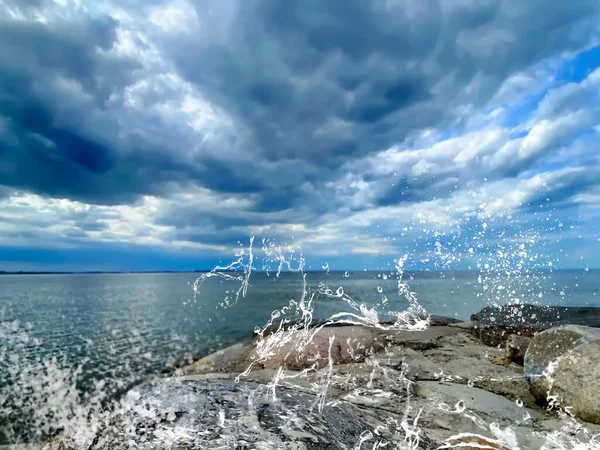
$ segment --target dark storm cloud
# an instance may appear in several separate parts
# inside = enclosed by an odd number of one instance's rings
[[[507,76],[547,56],[585,46],[596,25],[599,6],[596,1],[566,3],[540,11],[541,2],[521,3],[514,1],[424,2],[306,1],[282,2],[267,0],[246,2],[241,5],[231,27],[234,31],[226,45],[210,41],[212,37],[201,35],[206,43],[199,45],[199,36],[190,37],[187,43],[165,42],[165,49],[172,53],[182,72],[202,90],[252,131],[253,143],[270,157],[281,158],[291,155],[322,165],[337,167],[349,158],[361,156],[403,140],[409,132],[423,127],[438,126],[455,118],[453,108],[462,104],[482,105]],[[322,133],[328,119],[333,117],[346,121],[351,135],[350,140],[331,127],[330,134]],[[443,79],[447,83],[443,92],[434,92]],[[203,15],[204,3],[197,2],[197,13]],[[466,88],[475,80],[476,84],[468,94]]]
[[[0,184],[43,194],[99,204],[132,203],[143,194],[163,195],[194,183],[219,192],[256,196],[253,212],[296,211],[296,219],[305,220],[305,210],[320,214],[341,206],[333,193],[325,193],[325,183],[344,175],[340,168],[349,162],[402,141],[412,132],[427,127],[442,127],[457,120],[458,106],[483,104],[508,76],[546,57],[586,46],[597,24],[599,5],[596,0],[560,3],[549,8],[540,1],[522,3],[515,0],[458,2],[419,1],[371,2],[354,0],[298,1],[253,0],[245,2],[194,2],[195,10],[203,25],[186,33],[163,34],[146,22],[147,9],[161,2],[121,1],[145,35],[146,41],[136,40],[140,48],[161,51],[162,65],[171,66],[235,123],[231,130],[207,129],[194,134],[183,124],[172,124],[156,117],[122,115],[126,87],[148,75],[141,59],[112,55],[121,25],[112,18],[76,14],[72,20],[44,23],[4,19],[0,25],[0,117],[8,124],[0,130]],[[406,179],[394,188],[384,188],[377,203],[385,206],[408,198],[414,202],[434,194],[439,179],[423,178],[417,182]],[[157,81],[141,100],[140,111],[150,109],[158,102],[176,99],[174,89]],[[30,7],[42,7],[44,2],[29,0]],[[262,222],[255,217],[235,220]],[[204,139],[215,131],[217,139]],[[223,15],[209,16],[213,9]]]
[[[0,138],[0,153],[4,162],[0,167],[0,178],[5,185],[28,189],[45,194],[78,198],[88,198],[103,190],[100,186],[111,181],[102,177],[117,165],[117,150],[112,142],[93,135],[83,121],[86,114],[92,114],[111,92],[129,81],[131,65],[127,63],[111,74],[112,64],[104,65],[97,51],[110,49],[114,41],[116,23],[108,18],[96,21],[81,16],[76,23],[68,22],[49,26],[35,22],[3,20],[0,25],[0,59],[4,62],[0,71],[0,116],[6,118],[8,124]],[[90,93],[94,98],[90,105],[77,105],[77,98],[64,98],[57,88],[56,81],[60,78],[78,83],[86,93]],[[101,77],[111,77],[109,82],[97,81]],[[106,132],[110,134],[115,130],[108,128]],[[97,125],[111,125],[109,121]]]
[[[144,137],[131,134],[125,139],[118,136],[126,130],[108,106],[114,97],[122,97],[124,89],[134,81],[141,67],[139,61],[107,54],[116,42],[117,22],[107,17],[92,19],[86,16],[80,16],[72,21],[47,24],[37,22],[2,19],[0,23],[0,58],[3,62],[0,76],[0,184],[45,195],[97,204],[116,204],[131,203],[144,194],[161,195],[168,190],[168,182],[187,182],[201,177],[203,173],[216,172],[214,166],[189,163],[173,143],[163,146]],[[144,125],[159,128],[163,138],[171,132],[161,124],[147,120]],[[227,174],[215,173],[215,180],[224,180]]]
[[[441,177],[443,181],[437,181],[435,176],[427,176],[411,177],[403,174],[394,178],[392,182],[387,185],[382,185],[375,195],[375,204],[378,206],[388,206],[406,203],[416,203],[422,201],[432,200],[439,197],[446,197],[457,190],[458,186],[453,183],[449,186],[445,181],[445,177]]]

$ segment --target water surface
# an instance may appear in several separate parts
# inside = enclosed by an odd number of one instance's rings
[[[144,373],[158,371],[169,361],[185,354],[205,354],[249,336],[255,327],[266,323],[272,311],[300,298],[302,291],[302,277],[296,273],[284,273],[279,277],[258,273],[252,274],[246,297],[229,307],[223,307],[223,299],[236,291],[240,284],[212,278],[203,284],[198,296],[194,299],[191,283],[199,276],[195,273],[154,273],[142,274],[3,275],[0,279],[0,306],[3,322],[26,332],[30,340],[25,347],[29,356],[65,355],[74,363],[86,359],[85,370],[96,375],[104,373]],[[418,273],[404,275],[410,288],[418,294],[419,302],[428,312],[468,320],[469,316],[491,302],[501,302],[517,298],[525,302],[584,306],[599,305],[600,272],[561,271],[550,274],[510,279],[497,275],[482,276],[474,272]],[[308,285],[313,288],[324,282],[334,291],[340,286],[358,303],[378,306],[379,311],[400,311],[407,307],[407,301],[397,295],[397,278],[374,272],[316,272],[307,274]],[[351,310],[343,301],[329,298],[318,298],[315,303],[315,318],[324,318],[333,313]],[[386,296],[388,302],[382,303],[382,295]]]

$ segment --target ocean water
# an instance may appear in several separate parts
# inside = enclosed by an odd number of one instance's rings
[[[299,273],[283,273],[279,276],[253,273],[245,297],[240,296],[238,302],[227,307],[222,301],[239,287],[238,282],[212,278],[203,283],[195,299],[192,285],[199,275],[194,273],[150,273],[135,274],[4,275],[0,279],[0,310],[3,323],[10,323],[13,328],[27,331],[29,339],[28,352],[30,356],[66,355],[74,361],[89,358],[89,371],[115,370],[122,369],[141,373],[159,370],[171,360],[186,354],[205,354],[249,336],[255,327],[265,324],[273,311],[301,297],[303,284]],[[511,281],[501,276],[487,275],[484,280],[477,272],[418,272],[404,276],[409,288],[417,294],[419,303],[430,313],[468,320],[471,314],[491,303],[518,299],[523,302],[580,306],[600,305],[600,271],[558,271],[526,279],[520,278]],[[374,272],[315,272],[306,274],[309,289],[324,283],[335,292],[340,287],[359,304],[382,305],[382,294],[388,298],[379,311],[403,311],[409,304],[397,293],[397,280],[393,275]],[[344,302],[330,298],[316,298],[314,316],[322,320],[334,313],[351,310]]]
[[[108,395],[147,375],[159,373],[169,363],[183,356],[200,356],[232,344],[250,336],[256,326],[264,326],[272,312],[301,297],[303,289],[303,279],[300,273],[265,274],[252,272],[245,296],[232,300],[240,284],[217,277],[207,279],[194,297],[193,283],[200,274],[190,273],[140,274],[5,275],[0,277],[0,407],[0,425],[10,419],[11,409],[28,398],[32,409],[38,408],[34,400],[45,402],[43,395],[32,391],[48,391],[48,384],[26,385],[43,379],[39,371],[44,372],[49,384],[56,383],[57,373],[71,374],[59,379],[58,383],[76,382],[78,394],[100,388]],[[581,270],[530,274],[517,277],[496,273],[458,272],[420,272],[404,275],[403,279],[417,296],[419,304],[430,313],[468,320],[470,315],[488,304],[513,301],[581,306],[600,306],[600,272]],[[406,298],[398,294],[398,280],[395,275],[373,272],[323,272],[305,273],[308,289],[330,289],[335,293],[340,288],[357,303],[377,308],[382,318],[390,311],[401,311],[409,307]],[[335,313],[351,311],[351,307],[340,298],[317,295],[314,306],[314,318],[324,319]],[[77,367],[75,380],[69,378],[74,371]]]

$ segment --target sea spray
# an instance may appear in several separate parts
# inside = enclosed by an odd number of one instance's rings
[[[309,288],[304,259],[291,252],[292,257],[287,257],[283,249],[263,240],[264,259],[261,266],[278,279],[283,270],[298,274],[302,281],[302,294],[272,313],[265,324],[256,328],[256,359],[237,377],[238,382],[250,375],[259,362],[267,361],[278,351],[285,349],[292,353],[308,349],[316,334],[327,327],[349,324],[365,325],[383,330],[425,330],[429,324],[429,317],[404,277],[404,265],[408,257],[401,257],[395,263],[398,282],[398,294],[408,302],[408,307],[400,311],[389,311],[390,303],[382,296],[379,304],[369,306],[356,301],[339,286],[332,289],[324,282],[313,288]],[[137,406],[134,389],[119,401],[100,406],[105,386],[98,384],[96,394],[92,394],[85,402],[79,399],[75,386],[82,370],[69,367],[57,360],[37,361],[47,368],[51,379],[43,385],[51,391],[41,390],[61,406],[49,412],[39,409],[39,415],[32,415],[41,432],[29,437],[46,437],[56,432],[71,442],[76,450],[110,448],[111,442],[118,442],[121,446],[144,440],[139,427],[174,422],[177,411],[151,411]],[[258,402],[264,395],[279,403],[282,386],[292,387],[296,381],[311,379],[309,389],[314,395],[313,409],[320,413],[345,401],[328,397],[333,386],[343,384],[352,387],[346,400],[385,397],[389,398],[404,395],[405,410],[396,412],[403,418],[387,417],[386,426],[365,430],[357,439],[356,448],[391,448],[383,443],[391,436],[397,444],[397,449],[417,449],[422,439],[421,421],[423,410],[411,404],[411,382],[403,371],[391,373],[374,359],[367,358],[365,363],[371,369],[367,379],[337,373],[333,366],[332,353],[334,333],[329,339],[326,355],[314,355],[313,364],[299,372],[288,370],[284,364],[276,369],[271,381],[248,396],[248,402]],[[201,276],[194,285],[194,301],[202,308],[201,286],[209,278],[218,277],[241,284],[221,305],[226,308],[235,307],[246,296],[256,259],[252,247],[254,240],[252,236],[249,248],[237,251],[237,260]],[[481,426],[482,432],[489,431],[500,445],[515,450],[514,430],[484,423],[460,402],[444,410],[448,414],[469,416]],[[590,433],[588,443],[570,436],[573,426],[568,425],[546,436],[546,450],[595,449],[596,442]],[[161,431],[143,444],[148,448],[167,448],[179,442],[194,442],[194,434],[202,430],[175,428],[170,431]],[[320,322],[313,321],[317,299],[329,299],[344,305],[350,309],[330,314]],[[26,343],[30,338],[18,323],[3,323],[4,331],[2,337]],[[37,372],[26,369],[27,365],[11,356],[7,360],[13,369],[12,376],[17,378],[16,367],[23,368],[28,378]],[[124,435],[111,435],[111,427],[118,419],[129,424]],[[230,418],[218,411],[219,426],[224,430],[235,425]],[[486,267],[482,285],[490,284],[495,272]],[[442,255],[444,248],[436,244],[435,251]],[[361,350],[348,341],[350,351]],[[295,413],[288,411],[288,419],[293,422]],[[452,258],[443,258],[446,268]],[[0,351],[4,361],[6,354],[4,346]],[[490,439],[475,433],[474,438]],[[433,407],[445,408],[441,403]],[[239,307],[252,307],[242,303]],[[58,392],[66,388],[65,395]],[[386,321],[384,317],[394,318]]]
[[[237,377],[237,381],[250,374],[254,366],[267,360],[282,349],[298,354],[307,348],[316,334],[325,327],[340,324],[358,324],[387,329],[424,330],[429,325],[427,313],[418,302],[417,296],[403,279],[403,266],[406,261],[406,256],[395,261],[398,280],[398,294],[408,300],[409,306],[405,311],[391,312],[397,319],[392,325],[380,322],[377,306],[370,308],[363,304],[358,304],[346,294],[341,286],[334,291],[323,282],[316,291],[308,291],[303,258],[295,271],[303,278],[303,292],[299,302],[292,301],[280,310],[274,311],[265,326],[254,329],[258,337],[256,343],[257,355],[244,372]],[[507,289],[513,297],[517,292],[515,287],[505,287],[506,279],[522,283],[528,292],[539,291],[538,276],[534,271],[525,273],[524,281],[519,279],[527,263],[536,262],[538,258],[529,256],[524,250],[524,244],[519,243],[516,250],[510,252],[505,246],[496,253],[502,263],[493,270],[488,263],[477,265],[483,273],[479,280],[485,294],[491,284],[494,296]],[[320,381],[313,383],[313,391],[319,411],[328,406],[334,406],[338,401],[326,402],[327,391],[335,377],[331,349],[334,339],[333,334],[329,339],[329,349],[325,368],[320,368],[320,364],[316,364],[300,372],[287,375],[283,364],[268,385],[272,400],[277,400],[276,388],[285,382],[308,375],[312,372],[321,373]],[[515,434],[511,428],[502,429],[495,424],[487,424],[467,409],[462,401],[452,410],[446,410],[450,414],[460,414],[472,419],[484,430],[490,431],[496,437],[495,444],[515,450],[519,449]],[[351,311],[333,314],[316,326],[313,322],[314,302],[316,294],[334,300],[341,300],[351,307]],[[413,415],[413,424],[409,428],[410,399],[407,395],[404,426],[397,427],[395,438],[409,445],[401,448],[417,448],[419,440],[418,418],[422,412]],[[373,390],[372,375],[366,385],[354,390],[349,396],[360,395],[362,390],[369,395],[394,395],[393,388],[399,381],[383,377],[390,383],[388,392]],[[355,448],[363,448],[365,444],[372,448],[379,448],[383,441],[377,439],[378,433],[366,429],[359,439]],[[271,247],[270,255],[276,254],[279,264],[276,277],[284,266],[281,253]],[[434,248],[437,255],[442,255],[442,247],[437,243]],[[250,265],[242,265],[248,275],[252,269]],[[277,329],[265,336],[266,329],[272,329],[278,323]],[[348,375],[343,381],[349,385],[353,382]],[[453,258],[442,258],[443,264],[448,264]],[[490,441],[482,435],[474,435],[477,439]],[[406,385],[411,382],[402,375],[402,382]],[[387,304],[387,298],[382,296],[381,305]],[[286,261],[285,266],[291,270],[291,264]],[[547,441],[558,439],[549,435]],[[248,277],[242,277],[243,282],[248,283]],[[522,419],[529,420],[527,412]],[[565,449],[578,447],[567,445]],[[328,264],[323,270],[329,270]]]

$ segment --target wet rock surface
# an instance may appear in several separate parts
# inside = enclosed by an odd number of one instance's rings
[[[568,325],[547,330],[537,335],[532,341],[525,356],[524,370],[526,378],[530,384],[532,393],[537,399],[545,400],[550,396],[557,396],[561,405],[568,408],[575,416],[592,423],[600,424],[600,329],[573,325]]]
[[[383,423],[388,417],[400,414],[412,420],[418,417],[420,433],[431,442],[444,442],[463,433],[473,433],[473,441],[464,441],[475,447],[482,442],[494,443],[491,448],[513,448],[511,442],[499,440],[491,427],[492,423],[513,431],[521,449],[543,448],[546,434],[560,423],[554,412],[545,410],[531,393],[529,384],[520,365],[520,357],[527,349],[531,340],[519,335],[508,335],[505,340],[505,347],[490,347],[473,332],[474,323],[450,323],[446,325],[433,326],[421,331],[407,330],[383,330],[359,326],[322,329],[322,338],[331,336],[332,331],[342,341],[348,342],[350,336],[368,338],[351,341],[349,347],[373,342],[369,336],[377,336],[377,346],[372,348],[372,354],[349,363],[336,364],[339,360],[334,358],[332,367],[319,366],[315,371],[301,372],[293,365],[286,365],[288,378],[280,380],[280,385],[297,392],[303,392],[309,395],[318,391],[324,380],[328,380],[327,397],[330,401],[350,405],[371,415],[370,423]],[[274,368],[265,369],[264,364],[260,370],[251,371],[245,379],[268,385],[277,372]],[[223,374],[206,374],[191,377],[232,376]],[[248,362],[252,358],[242,357],[242,361]]]
[[[557,350],[552,339],[547,342],[549,349],[543,351],[544,336],[553,334],[557,328],[537,334],[531,342],[521,334],[502,336],[502,346],[491,346],[476,331],[478,323],[456,323],[450,320],[445,324],[431,326],[422,331],[350,325],[299,330],[291,330],[283,334],[277,330],[258,339],[226,348],[174,372],[173,376],[135,387],[129,392],[121,408],[104,427],[88,450],[137,448],[142,449],[313,449],[403,448],[418,449],[458,448],[524,449],[561,448],[556,446],[545,447],[549,435],[555,442],[557,429],[582,444],[600,439],[600,426],[561,416],[541,405],[530,384],[532,375],[556,356],[549,348]],[[564,373],[564,386],[570,386],[591,398],[596,398],[591,391],[600,392],[600,375],[592,362],[600,360],[595,339],[600,330],[572,326],[571,335],[577,337],[568,342],[561,334],[561,352],[577,350],[580,358],[588,358],[583,368],[558,366]],[[578,414],[579,419],[595,421],[594,415]],[[584,381],[569,385],[570,380],[578,377]],[[525,368],[519,364],[524,352]]]
[[[532,340],[531,337],[516,335],[511,335],[506,342],[505,352],[505,357],[508,362],[513,362],[519,365],[524,365],[524,360],[525,354]]]
[[[121,412],[98,438],[89,450],[134,448],[157,449],[169,448],[186,449],[316,449],[353,449],[360,440],[363,433],[375,427],[382,427],[378,441],[382,444],[392,444],[383,435],[394,436],[394,426],[348,403],[324,408],[320,411],[316,407],[317,397],[282,388],[277,389],[277,401],[274,401],[263,385],[245,382],[236,383],[226,380],[192,380],[167,379],[139,386],[130,392]],[[436,443],[424,437],[422,448],[434,448]]]

